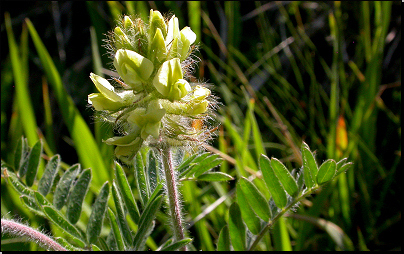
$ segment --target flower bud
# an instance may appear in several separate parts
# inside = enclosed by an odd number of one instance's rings
[[[178,49],[177,50],[180,55],[180,59],[183,60],[185,60],[188,55],[188,52],[191,44],[195,42],[196,38],[196,34],[189,28],[191,27],[185,27],[180,31],[181,41],[181,47]]]
[[[141,128],[141,138],[146,139],[150,134],[155,138],[159,137],[160,124],[161,118],[165,115],[166,111],[160,104],[157,100],[149,102],[147,109],[143,108],[138,108],[132,111],[126,120],[131,123],[134,123]]]
[[[149,38],[152,39],[157,31],[157,29],[160,29],[162,33],[163,37],[163,39],[166,37],[167,33],[167,26],[164,19],[162,15],[159,11],[153,11],[151,8],[150,12],[149,21]]]
[[[163,34],[160,28],[157,28],[156,32],[152,41],[150,45],[149,55],[150,59],[152,59],[156,58],[158,62],[161,62],[165,60],[167,52],[166,49]]]
[[[133,25],[133,21],[129,18],[131,17],[125,16],[123,22],[124,27],[126,30],[131,28]]]
[[[175,100],[179,100],[190,92],[191,88],[187,81],[183,80],[183,76],[179,58],[175,58],[168,61],[164,62],[158,71],[153,81],[153,84],[159,93],[160,93],[166,98],[172,101]]]
[[[154,68],[153,64],[150,60],[135,52],[130,50],[119,49],[116,53],[114,61],[114,65],[118,73],[126,84],[130,86],[137,91],[141,91],[144,89],[142,83],[145,83],[152,73]]]

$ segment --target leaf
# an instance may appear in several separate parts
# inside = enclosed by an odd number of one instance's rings
[[[336,163],[334,160],[330,159],[328,159],[320,166],[319,171],[317,177],[317,182],[319,185],[329,181],[332,180],[336,172]]]
[[[341,166],[337,171],[335,177],[342,173],[347,171],[353,164],[354,163],[350,162],[348,163],[347,163]]]
[[[158,163],[154,155],[154,154],[153,150],[150,149],[147,155],[148,160],[147,171],[147,175],[149,180],[150,186],[150,191],[153,192],[157,185],[159,181],[159,168],[157,164]]]
[[[135,200],[132,193],[132,189],[131,189],[127,179],[126,175],[121,166],[119,163],[115,163],[115,174],[117,185],[122,197],[129,214],[133,221],[137,224],[139,224],[140,213]]]
[[[134,238],[132,246],[133,246],[134,250],[143,250],[144,246],[144,244],[147,238],[151,233],[153,226],[153,221],[156,215],[156,214],[160,207],[163,200],[162,195],[158,195],[152,200],[150,202],[146,207],[144,211],[141,216],[140,221],[139,227]]]
[[[26,138],[22,137],[19,139],[17,144],[14,156],[14,169],[15,171],[19,171],[20,167],[21,167],[26,156],[27,150],[28,149],[30,148],[26,146],[27,141]]]
[[[129,227],[126,220],[125,212],[123,206],[121,197],[120,197],[118,188],[114,179],[112,186],[112,194],[116,209],[117,213],[117,220],[119,228],[125,242],[126,247],[127,246],[131,246],[132,240],[132,235]]]
[[[245,196],[248,197],[247,200],[250,205],[257,215],[262,219],[267,222],[270,220],[271,216],[271,212],[268,201],[266,199],[259,191],[254,184],[247,180],[246,178],[242,177],[239,181],[239,186]]]
[[[32,186],[36,176],[39,167],[42,151],[42,141],[40,140],[35,143],[35,144],[32,149],[29,156],[28,162],[28,166],[26,174],[26,183],[28,187]]]
[[[259,161],[259,165],[263,175],[263,177],[268,188],[276,205],[280,208],[284,208],[286,206],[287,202],[287,197],[284,189],[274,171],[272,167],[269,158],[262,154]]]
[[[135,177],[137,181],[137,186],[141,202],[144,207],[149,198],[150,193],[150,189],[146,177],[145,169],[141,153],[140,152],[136,154],[135,159],[134,168],[135,166]]]
[[[35,213],[44,217],[46,217],[42,210],[35,201],[34,199],[24,195],[23,194],[20,198],[21,202],[30,210]]]
[[[219,234],[217,245],[217,251],[230,251],[230,245],[231,247],[230,238],[229,230],[227,225],[225,225],[222,229]]]
[[[38,186],[38,190],[42,195],[46,196],[49,192],[52,186],[58,170],[60,163],[61,159],[59,154],[55,155],[49,160],[47,164],[44,172],[41,179],[39,181]]]
[[[237,183],[236,193],[237,197],[237,202],[240,208],[241,214],[244,221],[250,231],[255,235],[256,235],[260,232],[261,226],[261,222],[257,215],[253,211],[240,187],[240,183]]]
[[[217,154],[210,156],[201,162],[197,164],[192,168],[190,172],[194,172],[194,177],[198,178],[200,175],[213,168],[219,165],[223,162],[223,159],[218,157],[220,156],[219,155],[215,155]],[[187,174],[190,175],[191,175],[191,173]]]
[[[108,208],[108,216],[113,233],[113,235],[119,251],[124,251],[125,249],[125,247],[121,233],[114,214],[110,208]]]
[[[99,235],[100,235],[104,219],[108,201],[109,193],[109,185],[107,181],[102,187],[100,192],[92,207],[92,211],[87,224],[86,234],[88,243],[92,244],[95,243]]]
[[[233,180],[235,179],[231,176],[225,173],[221,172],[207,172],[197,177],[197,180],[206,181],[226,181]]]
[[[200,154],[196,154],[192,156],[191,156],[176,169],[177,170],[180,172],[179,177],[180,178],[185,177],[192,174],[194,171],[192,173],[189,171],[193,170],[194,166],[195,165],[199,163],[209,156],[211,154],[208,152],[207,152]],[[183,171],[182,168],[185,168]]]
[[[296,195],[298,191],[298,187],[296,181],[282,162],[275,158],[271,158],[271,164],[270,164],[276,175],[286,191],[292,197]]]
[[[49,219],[57,226],[63,231],[67,233],[78,240],[84,244],[85,242],[83,237],[79,230],[73,225],[65,219],[63,215],[61,214],[55,209],[50,206],[44,206],[43,208],[44,212]]]
[[[187,238],[180,240],[169,245],[159,250],[162,251],[176,251],[180,249],[185,246],[191,242],[192,242],[192,239],[190,238]]]
[[[315,180],[317,175],[318,169],[314,156],[305,142],[303,142],[301,148],[302,152],[303,168],[305,184],[306,184],[307,188],[311,189],[315,184]]]
[[[80,164],[75,164],[65,171],[56,187],[53,198],[53,203],[56,209],[60,210],[65,204],[67,200],[70,188],[73,181],[77,176],[80,171]]]
[[[8,181],[19,194],[29,196],[27,197],[32,197],[34,196],[34,192],[32,189],[25,187],[27,186],[23,183],[21,181],[13,172],[7,171],[8,178],[7,176]]]
[[[73,224],[77,223],[78,219],[79,220],[85,195],[86,195],[89,188],[89,185],[92,177],[91,170],[92,169],[87,169],[82,172],[82,173],[73,187],[69,195],[68,201],[67,204],[66,216],[69,221]]]
[[[231,242],[233,247],[235,251],[242,251],[246,250],[246,229],[241,217],[241,214],[240,209],[237,203],[234,203],[230,206],[229,211],[229,230]]]
[[[41,193],[37,192],[35,192],[35,199],[37,203],[40,207],[47,206],[52,206],[52,205]]]

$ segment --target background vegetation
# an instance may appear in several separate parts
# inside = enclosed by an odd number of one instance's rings
[[[57,153],[61,154],[64,168],[80,161],[84,168],[93,167],[93,185],[86,197],[81,221],[88,219],[91,202],[104,181],[112,179],[112,149],[100,141],[112,133],[110,127],[94,121],[93,112],[87,106],[87,95],[95,89],[89,78],[90,72],[108,75],[111,61],[102,46],[106,33],[113,28],[115,20],[122,14],[131,14],[146,18],[151,8],[164,13],[172,12],[179,18],[180,28],[188,24],[197,35],[201,61],[194,74],[196,79],[214,83],[213,89],[222,104],[217,114],[221,125],[210,150],[223,155],[226,160],[219,169],[237,178],[255,176],[254,182],[259,188],[263,183],[256,164],[261,153],[278,158],[290,169],[301,167],[300,145],[304,140],[316,154],[319,163],[330,157],[336,160],[346,157],[355,164],[351,169],[319,192],[303,201],[296,211],[277,224],[259,247],[263,250],[332,250],[339,249],[372,250],[400,250],[401,243],[401,191],[401,101],[401,2],[250,2],[199,2],[161,1],[137,2],[87,2],[77,1],[55,2],[36,2],[2,1],[1,45],[1,158],[7,162],[11,161],[18,140],[25,135],[31,147],[39,138],[45,139],[44,152],[48,158]],[[184,182],[181,188],[183,192],[185,216],[196,249],[215,250],[219,231],[226,224],[229,208],[235,198],[236,181],[221,183]],[[1,178],[1,212],[4,217],[21,217],[33,226],[62,234],[46,220],[34,215],[21,204],[18,194]],[[41,52],[37,51],[26,25],[26,17],[33,24],[51,57],[56,68],[41,60]],[[2,235],[2,250],[36,250],[37,246],[22,239],[12,239]],[[162,211],[157,218],[157,226],[151,237],[157,245],[166,239],[169,226]],[[332,233],[343,231],[349,239],[343,245],[335,243]],[[328,230],[323,222],[332,222],[337,226]],[[9,13],[11,23],[7,31],[6,13]],[[15,44],[10,43],[10,30],[14,34]],[[270,197],[265,188],[260,188],[266,197]],[[134,179],[128,171],[128,179]],[[147,245],[153,250],[153,243]]]

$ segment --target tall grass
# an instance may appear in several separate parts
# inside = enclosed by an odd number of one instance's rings
[[[397,11],[401,3],[388,1],[378,2],[194,2],[158,1],[154,2],[110,1],[109,2],[57,3],[63,18],[78,7],[85,18],[74,15],[67,21],[63,31],[54,30],[53,20],[48,23],[41,22],[41,15],[49,15],[50,4],[32,4],[44,14],[33,14],[24,9],[18,12],[5,3],[2,9],[10,14],[3,13],[2,34],[7,40],[8,48],[2,46],[1,105],[2,116],[1,151],[3,160],[10,162],[18,139],[24,134],[32,146],[41,137],[44,141],[44,152],[49,158],[57,152],[70,161],[64,162],[65,167],[76,162],[98,170],[93,176],[95,184],[85,200],[90,201],[104,182],[111,179],[112,148],[100,142],[112,133],[111,127],[92,121],[91,110],[86,109],[86,97],[92,87],[88,74],[93,70],[99,75],[109,75],[108,57],[102,41],[120,14],[130,14],[146,18],[152,8],[164,13],[170,11],[179,18],[180,26],[189,25],[199,38],[201,64],[194,74],[196,78],[214,84],[214,92],[222,102],[217,119],[221,123],[216,140],[207,149],[221,155],[226,161],[219,169],[237,178],[248,176],[266,197],[270,197],[257,165],[260,153],[279,158],[289,168],[300,168],[302,164],[299,148],[302,140],[311,145],[319,161],[329,158],[337,160],[347,156],[355,167],[312,197],[302,201],[297,211],[281,220],[259,245],[258,250],[332,250],[336,249],[365,250],[401,249],[400,239],[394,232],[401,222],[400,186],[398,180],[401,156],[401,58],[399,51],[401,28]],[[235,199],[235,183],[200,183],[186,181],[181,185],[184,201],[185,218],[196,249],[215,250],[219,232],[226,225],[228,210]],[[48,225],[43,219],[38,219],[20,204],[18,196],[2,179],[2,216],[10,216],[9,211],[20,210],[20,216],[30,220],[31,224]],[[167,239],[169,230],[164,216],[159,214],[158,227],[147,244],[151,249]],[[65,62],[58,56],[56,35],[59,31],[65,36],[67,58]],[[2,235],[2,249],[12,249],[17,246]],[[51,30],[51,38],[47,36],[44,26]],[[324,222],[332,222],[335,227],[326,227]],[[36,245],[19,247],[34,250]],[[87,220],[90,213],[84,209]],[[129,181],[134,177],[128,172]]]

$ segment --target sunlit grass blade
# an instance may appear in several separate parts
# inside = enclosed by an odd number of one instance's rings
[[[75,147],[77,151],[80,160],[85,168],[97,169],[97,173],[94,178],[96,186],[102,186],[103,183],[109,179],[109,174],[93,136],[89,128],[76,107],[72,99],[68,94],[66,90],[63,86],[62,80],[53,61],[30,20],[26,18],[26,23],[40,59],[48,79],[55,93],[63,117],[71,136],[75,143]]]
[[[27,84],[27,78],[28,66],[23,66],[25,61],[27,64],[27,60],[21,58],[18,47],[18,44],[16,43],[12,29],[10,16],[7,12],[5,15],[5,22],[8,40],[8,44],[9,48],[14,80],[19,112],[22,117],[21,118],[25,135],[27,138],[30,146],[33,146],[38,140],[38,136],[36,132],[37,126],[36,120]]]
[[[88,243],[94,243],[96,242],[99,235],[100,235],[103,224],[104,219],[106,210],[107,210],[107,205],[109,194],[109,185],[107,181],[102,187],[99,194],[92,207],[92,211],[90,216],[88,222],[86,230],[87,239]]]

